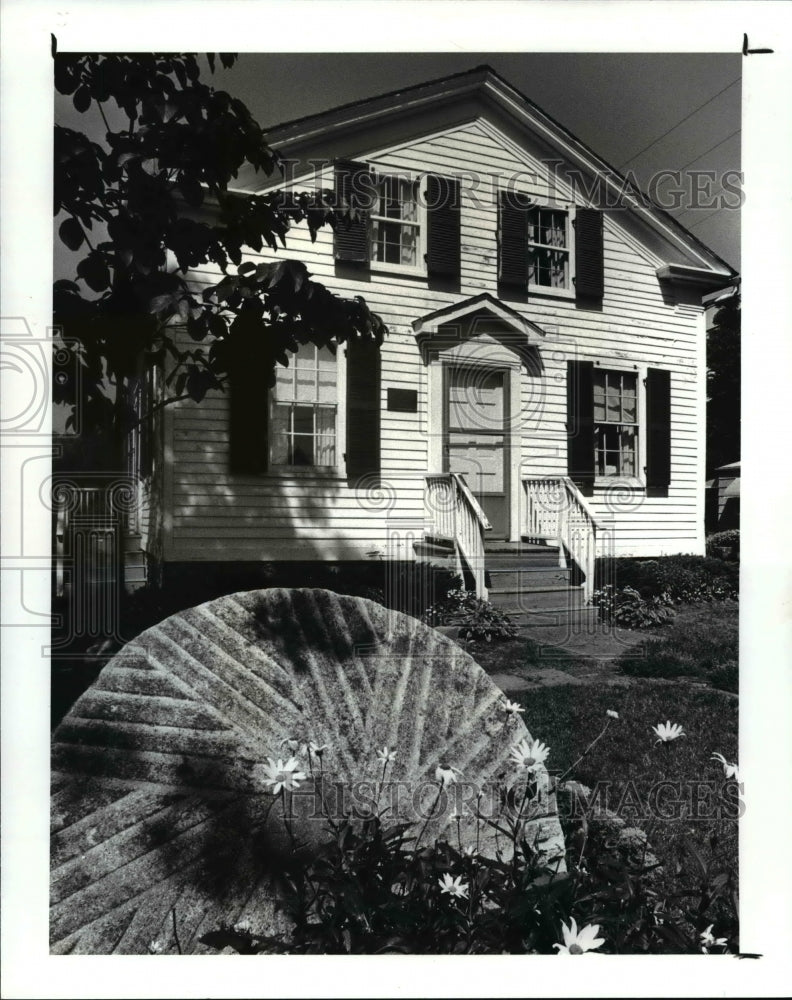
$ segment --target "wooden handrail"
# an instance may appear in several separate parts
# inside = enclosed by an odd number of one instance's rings
[[[604,529],[575,484],[569,477],[532,476],[522,478],[526,493],[526,523],[525,534],[529,537],[546,540],[556,539],[562,552],[569,557],[583,576],[583,588],[586,601],[590,600],[593,594],[597,546],[597,533]]]
[[[599,530],[603,529],[604,525],[598,521],[595,515],[584,496],[580,491],[572,479],[568,477],[563,477],[564,482],[568,491],[570,492],[587,514],[594,527]]]
[[[488,598],[485,577],[484,531],[491,530],[491,525],[485,513],[475,498],[461,474],[443,473],[425,477],[430,492],[438,486],[449,489],[453,498],[452,509],[446,509],[442,503],[434,510],[430,510],[436,536],[449,538],[453,541],[459,575],[463,575],[461,560],[465,562],[474,579],[476,595],[482,599]]]
[[[465,480],[463,475],[455,473],[448,474],[455,480],[467,502],[478,519],[484,530],[491,530],[492,526],[488,519],[486,514],[470,490]]]

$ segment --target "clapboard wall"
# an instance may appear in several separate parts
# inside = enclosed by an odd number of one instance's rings
[[[414,339],[412,322],[432,311],[486,291],[497,296],[497,178],[522,173],[520,189],[542,201],[550,194],[539,159],[482,118],[387,150],[357,156],[383,169],[426,171],[461,178],[461,271],[459,292],[429,290],[427,279],[371,269],[365,281],[339,276],[334,262],[332,232],[323,229],[313,244],[305,227],[293,228],[286,249],[277,254],[302,260],[315,278],[342,295],[362,295],[391,329],[382,349],[381,484],[355,489],[344,478],[308,472],[298,475],[272,470],[260,476],[232,475],[229,471],[228,400],[216,392],[199,404],[183,403],[168,409],[165,421],[164,557],[166,561],[318,559],[378,559],[396,554],[393,539],[419,528],[423,518],[423,477],[429,471],[429,433],[427,407],[428,373]],[[671,484],[665,496],[648,497],[645,490],[597,484],[590,502],[597,515],[613,523],[615,551],[620,554],[647,555],[703,551],[704,320],[700,306],[675,302],[661,289],[655,271],[661,261],[629,235],[615,209],[604,215],[605,290],[601,311],[578,309],[574,300],[531,295],[527,301],[508,300],[507,304],[547,331],[540,348],[543,373],[522,376],[524,413],[521,464],[523,475],[566,475],[566,366],[569,359],[671,371]],[[418,413],[394,413],[385,408],[388,387],[418,389]],[[219,280],[216,273],[204,268],[193,275],[199,286]],[[266,251],[248,255],[254,262],[276,256]],[[481,170],[491,181],[471,180],[471,170]],[[575,198],[574,192],[556,189],[555,197]]]

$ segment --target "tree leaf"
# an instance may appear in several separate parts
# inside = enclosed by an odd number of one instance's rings
[[[98,251],[93,251],[77,265],[77,275],[83,279],[93,291],[101,292],[110,286],[110,272],[103,254]]]
[[[85,239],[85,235],[82,227],[76,219],[72,217],[65,220],[59,227],[59,235],[63,243],[71,250],[76,251],[81,246]]]
[[[78,112],[83,113],[89,109],[91,102],[91,93],[87,86],[81,85],[76,91],[73,97],[73,103],[75,108]]]

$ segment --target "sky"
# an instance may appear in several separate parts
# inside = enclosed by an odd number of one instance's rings
[[[740,170],[741,134],[741,56],[736,54],[642,53],[427,53],[278,53],[242,53],[232,68],[203,73],[206,81],[242,100],[264,128],[350,102],[487,64],[616,168],[632,172],[644,190],[659,171],[684,170],[687,190],[693,181],[689,171],[712,171],[715,179],[701,178],[699,187],[712,187],[701,207],[691,207],[687,195],[678,208],[668,208],[677,219],[737,270],[740,266],[740,213],[729,206],[716,207],[724,172]],[[56,119],[85,130],[92,124],[70,108],[69,100],[56,98]],[[656,189],[669,206],[674,179],[665,178]],[[738,197],[727,193],[725,200],[734,206]]]

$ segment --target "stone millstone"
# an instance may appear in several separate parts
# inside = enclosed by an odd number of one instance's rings
[[[441,834],[454,844],[458,831],[447,815],[457,803],[449,794],[438,798],[437,765],[456,767],[460,781],[447,792],[470,791],[511,774],[510,747],[529,735],[521,719],[505,712],[503,695],[467,653],[431,628],[371,602],[325,591],[272,589],[230,595],[174,615],[139,636],[112,659],[55,730],[53,740],[50,946],[55,953],[144,954],[152,949],[193,954],[209,951],[198,939],[224,922],[249,921],[257,932],[279,935],[288,930],[288,921],[277,905],[276,877],[290,852],[328,837],[324,816],[329,788],[353,790],[342,803],[374,801],[383,771],[375,752],[385,746],[397,754],[386,775],[405,792],[386,819],[410,821],[430,816],[423,843]],[[547,859],[563,856],[563,839],[545,770],[538,772],[540,807],[528,826],[537,848]],[[264,783],[266,759],[291,756],[288,740],[297,740],[301,767],[309,776],[294,796],[275,797]],[[463,844],[475,838],[475,821],[458,824]],[[327,747],[320,758],[308,755],[302,745],[311,740]],[[284,826],[284,802],[294,809],[289,827]],[[492,842],[483,838],[480,849],[492,854]]]

